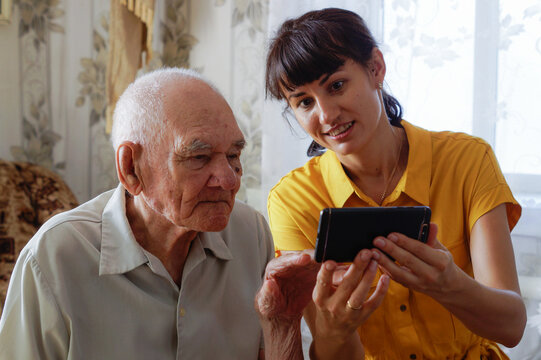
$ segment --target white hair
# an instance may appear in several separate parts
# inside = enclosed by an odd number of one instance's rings
[[[189,79],[196,79],[205,83],[217,93],[221,95],[220,91],[208,80],[194,70],[182,68],[163,68],[143,75],[130,84],[120,97],[114,110],[111,140],[115,152],[123,141],[129,141],[147,146],[151,149],[157,144],[163,141],[167,130],[167,120],[164,105],[164,94],[163,90],[168,84]]]

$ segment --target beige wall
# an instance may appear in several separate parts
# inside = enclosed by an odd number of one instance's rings
[[[18,145],[21,136],[22,126],[20,119],[20,95],[19,78],[20,68],[18,52],[19,52],[17,35],[18,31],[18,24],[12,20],[10,24],[0,24],[0,158],[11,158],[10,153],[10,146],[14,145]],[[14,19],[16,14],[12,14],[12,19]]]

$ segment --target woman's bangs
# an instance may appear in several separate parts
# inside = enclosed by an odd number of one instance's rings
[[[335,52],[323,52],[321,48],[313,49],[301,49],[305,51],[286,52],[282,54],[282,67],[280,74],[280,82],[283,87],[289,91],[293,91],[297,87],[310,83],[318,79],[323,75],[335,72],[338,68],[344,64],[344,60],[337,56]]]

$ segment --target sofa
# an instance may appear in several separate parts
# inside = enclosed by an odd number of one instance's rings
[[[9,161],[0,159],[0,314],[1,314],[11,274],[20,251],[43,223],[52,216],[60,212],[74,208],[78,203],[73,193],[59,175],[48,169],[38,165],[22,162]]]

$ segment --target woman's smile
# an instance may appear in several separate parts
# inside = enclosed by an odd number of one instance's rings
[[[341,139],[345,137],[351,133],[351,129],[354,124],[354,121],[350,122],[349,122],[338,125],[329,130],[326,134],[330,136],[331,138],[336,140]]]

